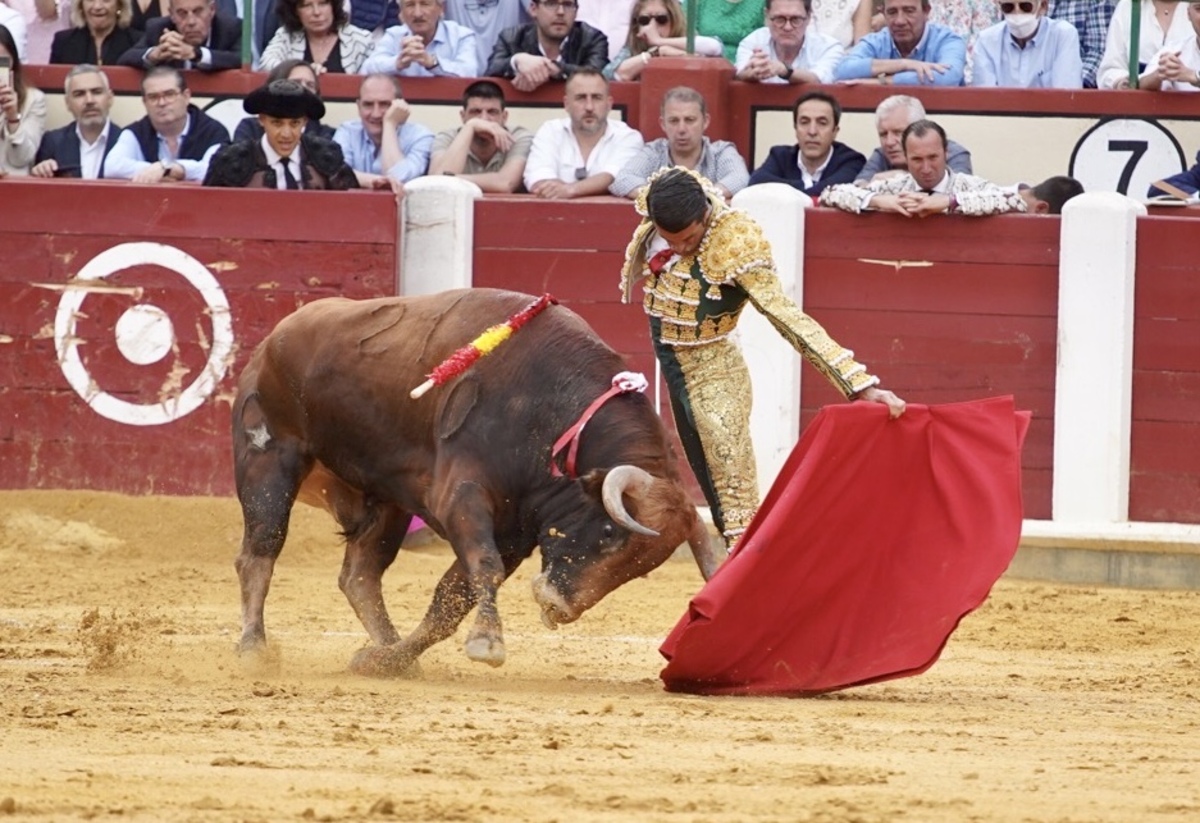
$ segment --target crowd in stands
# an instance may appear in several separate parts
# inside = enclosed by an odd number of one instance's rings
[[[796,143],[772,148],[761,167],[750,170],[733,145],[704,136],[709,120],[703,96],[686,86],[670,90],[661,102],[661,136],[643,135],[610,117],[609,81],[636,82],[650,62],[688,54],[681,0],[328,0],[249,0],[245,5],[222,0],[0,0],[0,93],[0,174],[123,178],[143,182],[190,180],[220,185],[243,179],[280,188],[368,187],[397,189],[424,173],[464,176],[490,192],[527,191],[542,198],[566,198],[608,193],[632,198],[654,170],[671,163],[701,170],[730,196],[745,185],[783,181],[827,204],[854,211],[874,208],[922,215],[935,210],[979,214],[1026,209],[1031,188],[995,193],[971,174],[971,154],[926,117],[919,100],[905,93],[887,98],[875,113],[880,142],[867,155],[836,140],[841,114],[835,84],[925,85],[1024,88],[1129,88],[1129,0],[688,0],[695,16],[694,54],[732,62],[737,80],[824,87],[800,96],[793,111]],[[410,118],[402,77],[506,78],[520,92],[561,83],[566,116],[544,123],[536,132],[508,126],[502,86],[481,78],[464,94],[460,127],[437,135]],[[1145,0],[1142,10],[1138,87],[1154,90],[1200,90],[1200,2]],[[242,26],[251,25],[255,68],[269,72],[266,85],[245,101],[247,116],[230,141],[227,129],[191,104],[187,73],[241,67]],[[23,81],[21,65],[48,61],[74,64],[63,90],[74,123],[43,135],[47,99]],[[113,98],[102,67],[113,64],[142,68],[146,116],[117,133],[107,114]],[[323,73],[361,74],[357,118],[332,128],[323,125],[319,81]],[[925,181],[912,166],[933,159]]]

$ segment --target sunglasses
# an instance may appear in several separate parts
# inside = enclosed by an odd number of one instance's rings
[[[1033,13],[1036,3],[1026,0],[1023,2],[1004,2],[1000,3],[1000,8],[1003,14],[1013,14],[1018,8],[1023,13]]]
[[[669,14],[640,15],[636,18],[636,22],[640,27],[648,26],[652,21],[660,25],[668,25],[670,22]]]

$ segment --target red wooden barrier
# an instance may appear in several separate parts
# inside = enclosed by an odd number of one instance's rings
[[[398,209],[391,193],[344,193],[205,190],[192,186],[150,188],[120,184],[5,180],[5,202],[22,204],[7,211],[0,225],[0,314],[4,356],[0,361],[0,488],[94,488],[133,493],[229,494],[232,490],[227,415],[236,376],[259,340],[281,319],[303,303],[332,294],[360,298],[394,293],[398,260]],[[174,343],[155,360],[122,347],[119,324],[145,322],[147,316],[127,311],[137,302],[160,309],[174,333]],[[203,377],[207,361],[226,342],[229,354],[208,365],[223,374],[211,393],[201,391],[199,408],[174,420],[172,398]],[[167,261],[167,266],[139,263],[92,281],[85,292],[72,287],[81,271],[105,251],[119,259],[114,268],[149,257]],[[78,363],[60,362],[55,343],[69,338],[77,341]],[[172,419],[159,425],[134,425],[110,418],[142,415]],[[72,368],[94,405],[90,408],[67,383]],[[215,277],[216,288],[203,292],[192,282]],[[117,409],[107,417],[95,410],[107,402]],[[228,314],[213,303],[228,300]],[[62,333],[73,315],[74,330]]]

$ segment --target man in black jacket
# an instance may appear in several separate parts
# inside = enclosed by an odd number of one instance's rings
[[[239,68],[241,64],[241,21],[217,12],[215,0],[170,0],[169,16],[150,19],[145,33],[135,46],[126,51],[118,60],[121,65],[147,69],[159,65],[169,65],[177,68],[213,71]]]
[[[106,76],[98,67],[88,64],[72,66],[65,79],[65,103],[74,119],[72,123],[44,133],[30,174],[38,178],[63,177],[93,179],[101,178],[104,160],[117,141],[121,129],[110,121],[109,114],[114,98]]]
[[[143,101],[148,115],[128,126],[122,133],[105,161],[103,175],[108,178],[125,179],[144,184],[187,180],[200,182],[206,174],[209,161],[218,148],[229,142],[229,133],[225,126],[190,103],[191,98],[182,73],[176,68],[160,66],[150,70],[142,80]]]
[[[577,0],[530,0],[529,12],[534,22],[504,30],[495,44],[487,69],[486,75],[510,78],[518,90],[530,92],[551,80],[565,80],[578,68],[585,66],[601,71],[608,62],[608,39],[602,31],[575,19],[578,9]]]
[[[296,81],[283,79],[273,81],[251,93],[244,102],[246,113],[257,116],[264,132],[259,140],[240,140],[220,149],[210,163],[203,185],[221,187],[257,187],[283,189],[325,189],[342,190],[359,187],[355,173],[344,161],[341,147],[332,140],[305,132],[306,122],[324,117],[326,107],[318,97]]]
[[[771,147],[766,161],[750,175],[750,185],[769,182],[781,182],[815,198],[831,185],[853,182],[865,163],[865,156],[835,139],[840,130],[841,105],[832,95],[819,91],[811,91],[798,98],[794,107],[795,144]]]

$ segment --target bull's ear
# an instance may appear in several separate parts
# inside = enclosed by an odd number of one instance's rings
[[[598,500],[601,499],[604,481],[608,473],[608,469],[593,469],[582,475],[579,479],[582,488],[587,495]]]

